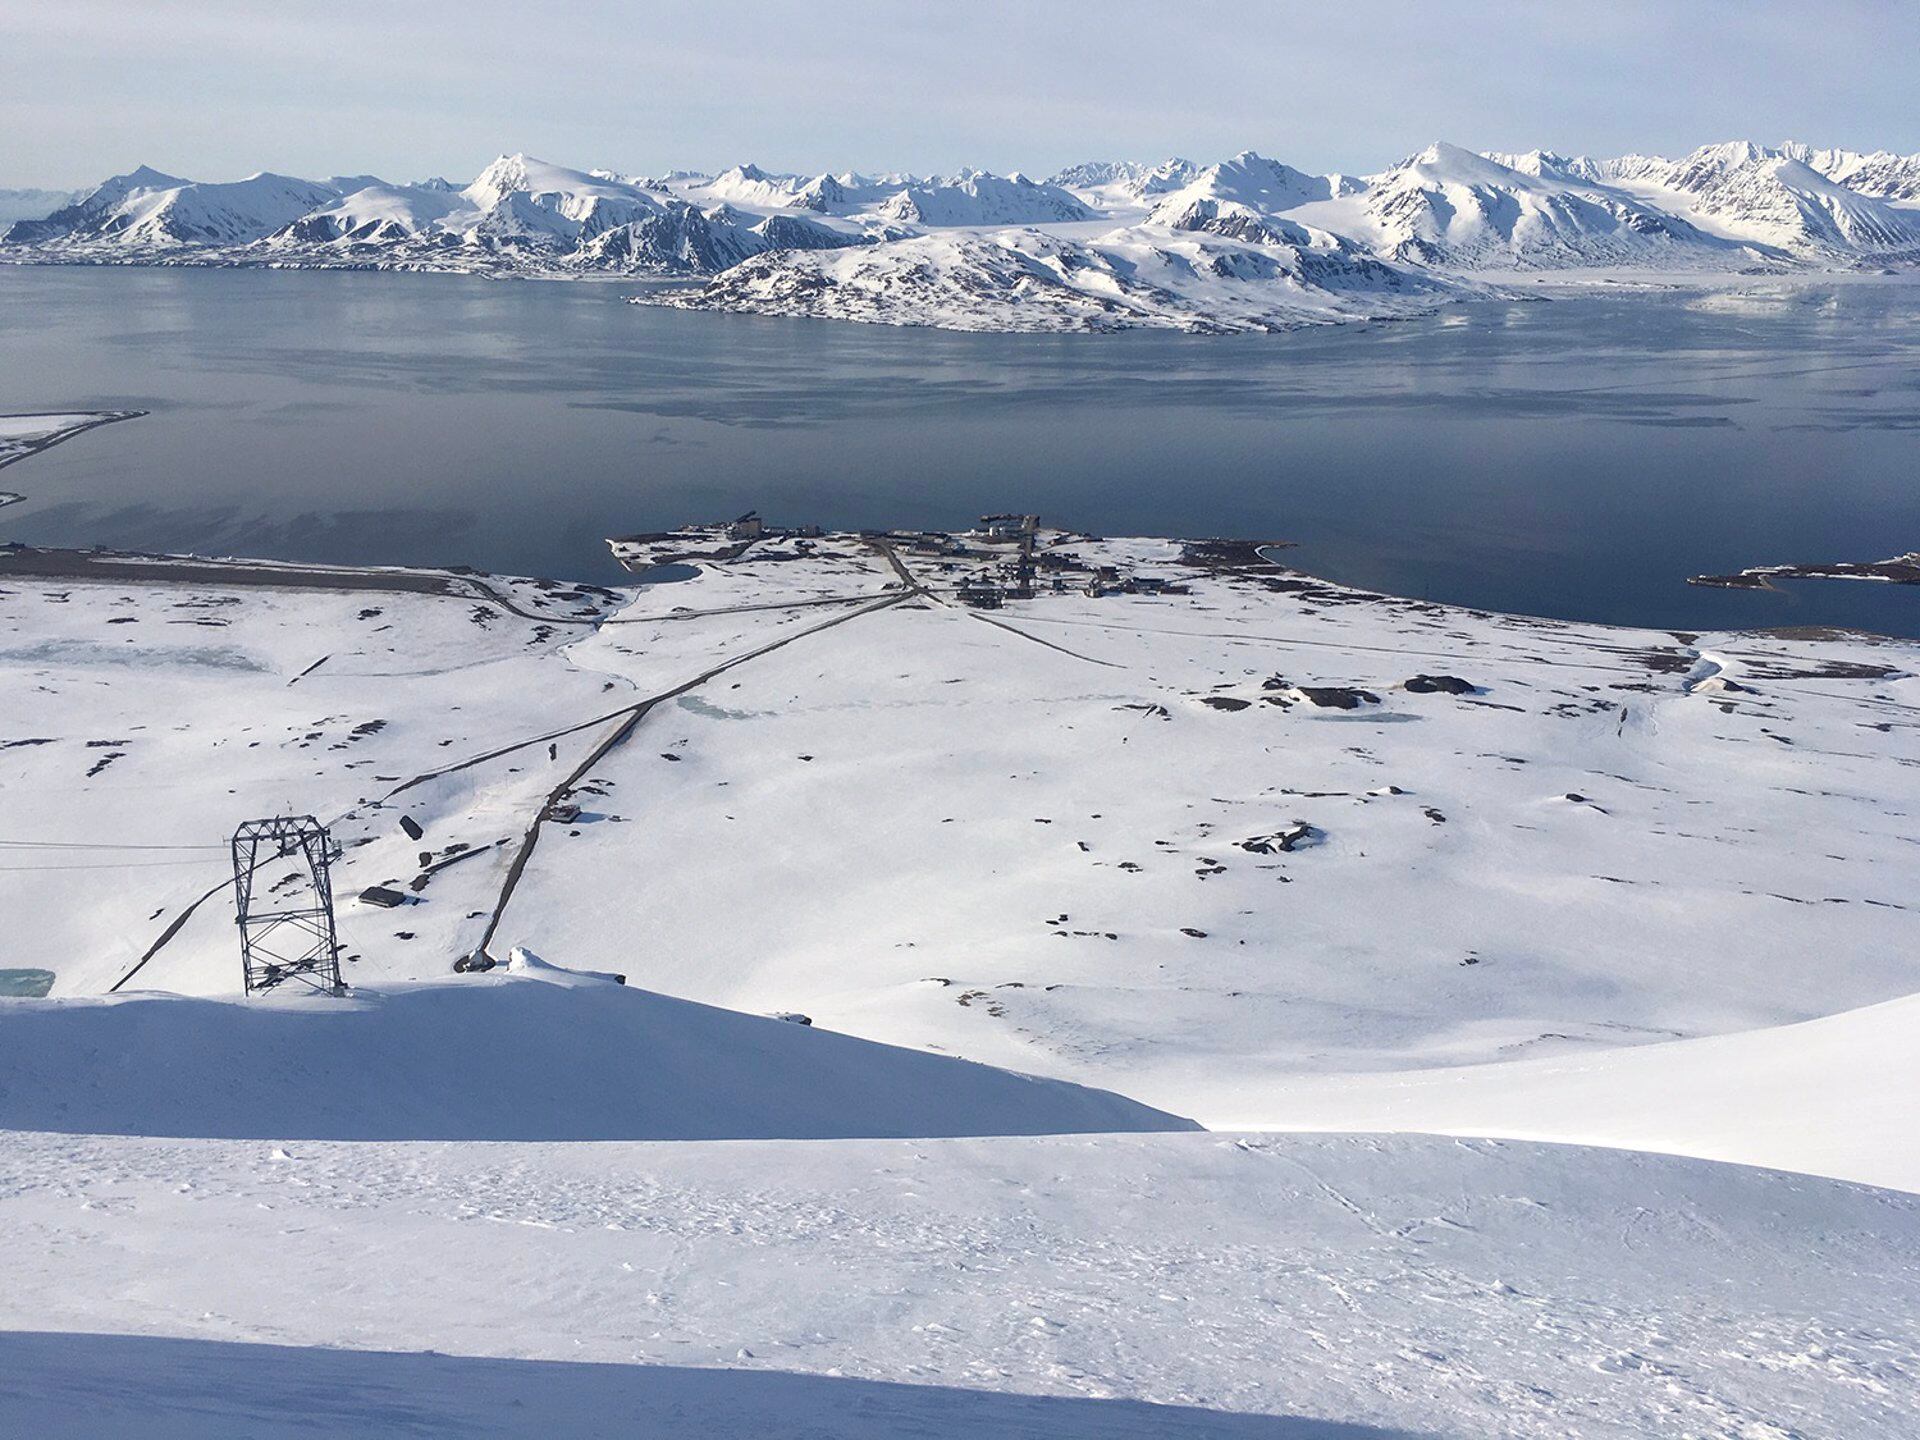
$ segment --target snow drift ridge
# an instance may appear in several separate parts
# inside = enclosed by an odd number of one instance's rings
[[[96,1000],[0,1001],[0,1127],[58,1132],[257,1139],[629,1140],[936,1137],[1199,1129],[1197,1125],[1107,1092],[689,1002],[550,969],[440,983],[395,985],[345,998],[285,995],[250,1001],[207,1000],[151,993]]]

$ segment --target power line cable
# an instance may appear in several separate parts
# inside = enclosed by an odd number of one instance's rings
[[[229,847],[221,844],[154,844],[107,842],[71,842],[0,838],[0,848],[62,850],[192,851],[224,851]]]
[[[169,866],[198,865],[203,866],[215,863],[213,857],[204,856],[195,858],[166,860],[144,860],[85,862],[41,865],[0,865],[0,873],[25,873],[30,872],[148,868]]]

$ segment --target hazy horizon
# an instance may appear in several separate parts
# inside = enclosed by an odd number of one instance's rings
[[[1447,8],[1371,0],[1338,9],[1280,3],[1200,24],[1178,7],[1114,0],[1091,12],[993,2],[941,10],[860,0],[772,0],[720,12],[679,2],[637,6],[590,0],[549,21],[502,4],[423,0],[398,16],[366,0],[342,0],[319,14],[230,0],[191,4],[74,0],[58,9],[0,8],[0,42],[11,59],[0,124],[12,139],[0,186],[75,189],[144,163],[195,179],[230,179],[260,171],[469,179],[497,154],[522,151],[568,165],[642,173],[753,162],[777,171],[1016,169],[1040,175],[1089,159],[1219,159],[1248,147],[1315,171],[1376,172],[1438,138],[1476,149],[1675,153],[1733,138],[1920,151],[1911,93],[1920,9],[1874,0],[1823,5],[1622,2],[1593,12],[1487,0]]]

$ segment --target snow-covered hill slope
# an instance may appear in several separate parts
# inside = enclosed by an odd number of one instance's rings
[[[1300,207],[1297,217],[1328,229],[1358,234],[1375,251],[1396,260],[1444,268],[1561,268],[1656,263],[1674,266],[1725,265],[1744,258],[1736,248],[1655,209],[1589,183],[1573,180],[1547,162],[1527,174],[1451,144],[1437,143],[1374,180],[1361,196]]]
[[[1229,202],[1265,214],[1277,214],[1312,202],[1338,198],[1365,190],[1365,184],[1339,175],[1312,175],[1246,150],[1228,160],[1196,172],[1189,181],[1156,203],[1155,213],[1177,213],[1197,201]]]
[[[637,1144],[357,1144],[0,1135],[0,1238],[9,1248],[0,1299],[0,1432],[40,1437],[517,1436],[895,1440],[899,1436],[1089,1440],[1641,1440],[1661,1434],[1712,1440],[1913,1440],[1920,1407],[1920,1199],[1802,1177],[1580,1148],[1409,1137],[1122,1136],[992,1140]]]
[[[970,169],[947,175],[771,172],[746,163],[715,174],[674,170],[655,180],[504,154],[464,187],[437,180],[399,186],[364,174],[309,181],[266,175],[220,185],[188,181],[141,166],[54,212],[18,219],[0,238],[0,257],[27,261],[403,268],[554,277],[611,274],[710,281],[657,300],[689,308],[984,330],[1099,330],[1147,326],[1224,333],[1417,313],[1451,298],[1484,292],[1475,274],[1519,271],[1622,279],[1905,266],[1920,262],[1920,157],[1737,142],[1704,147],[1679,160],[1640,156],[1600,159],[1542,151],[1482,154],[1441,142],[1370,178],[1308,172],[1247,150],[1219,163],[1098,161],[1068,167],[1046,182]],[[1184,246],[1168,234],[1232,241]]]
[[[1093,208],[1107,210],[1137,207],[1153,203],[1158,196],[1186,185],[1203,168],[1184,158],[1172,157],[1160,162],[1096,161],[1069,166],[1050,177],[1050,183],[1072,192]]]
[[[769,536],[742,547],[705,529],[619,543],[631,564],[697,554],[695,578],[621,595],[492,577],[0,554],[0,792],[7,797],[0,964],[54,970],[53,998],[0,1000],[0,1433],[517,1433],[1114,1435],[1350,1440],[1913,1437],[1920,1406],[1920,1197],[1753,1165],[1920,1185],[1911,1109],[1919,980],[1912,888],[1916,647],[1850,636],[1672,635],[1488,615],[1324,585],[1241,545],[1038,535],[1033,598],[1005,598],[1015,546],[986,536]],[[350,998],[240,997],[224,838],[237,818],[293,808],[330,820]],[[1222,1123],[1434,1130],[1455,1135],[1104,1134],[938,1139],[974,1131],[1174,1127],[1172,1095]],[[454,973],[478,945],[627,975],[630,988],[533,967]],[[886,1135],[915,1138],[640,1142],[608,1136]],[[955,603],[989,580],[999,609]]]
[[[1,683],[12,698],[0,764],[13,835],[60,845],[0,873],[0,909],[21,916],[0,962],[53,970],[56,997],[130,986],[230,997],[239,979],[222,841],[239,819],[291,807],[333,823],[348,979],[371,988],[435,979],[478,945],[526,945],[569,966],[626,973],[635,987],[752,1013],[803,1010],[825,1028],[1117,1091],[1203,1123],[1286,1124],[1302,1078],[1556,1059],[1790,1025],[1920,992],[1906,816],[1920,810],[1914,646],[1861,639],[1669,635],[1477,615],[1320,584],[1239,552],[1046,535],[1041,595],[983,615],[950,603],[962,578],[1007,564],[1007,544],[899,541],[895,557],[930,593],[908,594],[885,557],[852,537],[765,541],[619,610],[519,584],[433,595],[296,593],[222,587],[217,576],[143,586],[9,578],[0,560]],[[1623,1126],[1596,1130],[1570,1102],[1558,1137],[1685,1146],[1703,1130],[1630,1106]],[[1189,593],[1086,595],[1075,561],[1183,583]],[[1783,1165],[1806,1153],[1807,1119],[1740,1139],[1739,1158]],[[538,820],[556,789],[581,807],[566,823]],[[354,899],[375,884],[407,894],[398,910]],[[1875,1135],[1890,1157],[1914,1154],[1912,1136]]]
[[[119,219],[132,197],[168,191],[189,183],[143,165],[126,174],[113,176],[66,205],[41,218],[18,221],[4,233],[6,245],[31,246],[96,238],[113,229],[126,229],[126,222]]]
[[[1900,155],[1884,150],[1866,153],[1837,148],[1817,148],[1798,142],[1789,141],[1780,148],[1783,154],[1808,166],[1833,181],[1861,194],[1880,198],[1899,204],[1920,205],[1920,154]]]
[[[76,238],[103,240],[128,248],[180,246],[227,246],[249,243],[336,199],[338,193],[322,183],[263,173],[239,181],[215,184],[186,182],[164,183],[166,177],[143,177],[111,205],[99,191],[75,207],[86,212],[70,233]],[[51,227],[58,220],[57,215],[42,223]],[[116,189],[123,181],[110,181]]]
[[[1789,1169],[1920,1193],[1920,1146],[1903,1138],[1920,1084],[1920,993],[1872,1006],[1784,1027],[1498,1064],[1369,1075],[1302,1077],[1269,1087],[1250,1084],[1237,1100],[1223,1098],[1210,1114],[1215,1125],[1337,1131],[1421,1131],[1608,1145]]]
[[[1094,219],[1094,212],[1059,186],[1035,182],[1022,176],[1001,177],[982,172],[968,172],[944,184],[915,186],[904,189],[878,206],[876,213],[885,220],[908,226],[931,227],[1030,225]]]
[[[143,169],[107,182],[89,196],[42,221],[18,223],[7,232],[7,245],[28,247],[37,258],[198,260],[205,263],[342,264],[540,274],[590,270],[659,274],[712,273],[779,244],[806,247],[862,243],[860,227],[831,224],[783,203],[768,211],[738,209],[683,181],[680,193],[603,172],[578,171],[521,155],[501,156],[461,190],[436,181],[398,187],[364,175],[313,183],[263,175],[229,185],[201,185]]]
[[[315,572],[311,590],[290,590],[212,583],[139,581],[140,570],[121,564],[107,570],[129,578],[83,586],[81,607],[54,598],[62,588],[0,581],[9,612],[0,644],[0,757],[10,826],[31,828],[43,839],[112,842],[82,855],[58,847],[31,868],[0,872],[0,913],[40,915],[33,938],[18,931],[0,964],[37,965],[36,954],[65,953],[55,993],[102,993],[126,974],[153,938],[141,923],[159,892],[183,903],[231,878],[223,841],[235,806],[265,814],[294,803],[330,821],[415,774],[541,728],[553,705],[611,710],[623,697],[604,674],[548,662],[568,637],[583,632],[611,597],[569,586],[470,582],[423,572]],[[467,771],[449,777],[471,819],[494,815],[504,838],[551,784],[549,769],[583,753],[583,736],[554,736],[555,760]],[[139,835],[110,837],[96,829],[103,802],[130,802],[142,795]],[[360,697],[345,709],[313,688],[328,673]],[[438,955],[413,971],[421,979],[447,973]],[[491,692],[484,708],[467,703],[475,683]],[[209,765],[222,776],[217,787],[205,783]]]
[[[1796,257],[1909,257],[1920,253],[1920,218],[1832,179],[1792,155],[1743,141],[1704,146],[1678,162],[1632,156],[1603,163],[1602,170],[1609,182],[1687,218],[1715,234]]]
[[[482,976],[364,990],[345,1002],[310,993],[279,994],[251,1003],[141,994],[58,1003],[0,999],[0,1129],[270,1139],[662,1140],[1047,1134],[1196,1128],[1186,1122],[1104,1092],[843,1036],[789,1021],[721,1010],[547,967],[514,965]]]
[[[436,224],[460,208],[464,197],[442,188],[426,186],[396,186],[378,183],[349,192],[337,201],[307,213],[264,238],[260,243],[269,248],[283,249],[340,243],[371,247],[382,247],[416,240],[432,232]]]
[[[1060,237],[1034,229],[917,236],[859,250],[816,253],[769,252],[716,276],[697,289],[653,291],[634,298],[641,304],[986,331],[1096,331],[1155,327],[1201,333],[1274,330],[1353,319],[1418,314],[1464,290],[1446,281],[1395,267],[1296,224],[1194,210],[1180,226],[1119,230],[1090,241]]]

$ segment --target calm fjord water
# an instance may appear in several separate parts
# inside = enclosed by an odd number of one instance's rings
[[[836,526],[957,525],[988,509],[1038,510],[1052,523],[1104,532],[1294,539],[1298,566],[1356,584],[1505,610],[1675,628],[1836,623],[1920,636],[1920,590],[1867,583],[1798,583],[1779,595],[1702,591],[1684,577],[1757,563],[1873,559],[1920,547],[1920,286],[1866,281],[1702,300],[1682,294],[1463,306],[1426,322],[1235,338],[975,336],[653,310],[620,303],[636,287],[354,273],[0,267],[0,413],[97,407],[153,411],[30,459],[4,477],[29,499],[0,510],[0,539],[379,563],[452,563],[576,578],[612,578],[603,536],[759,509],[775,520]]]

